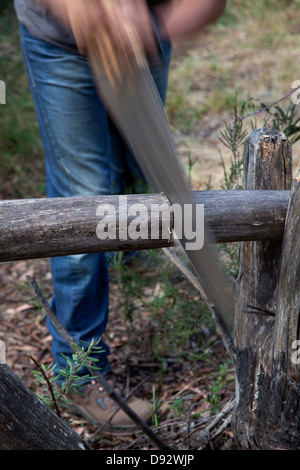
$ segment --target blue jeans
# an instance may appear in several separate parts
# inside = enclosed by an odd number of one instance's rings
[[[21,48],[32,92],[36,113],[45,154],[47,197],[63,197],[122,194],[131,183],[144,182],[143,174],[111,121],[97,93],[88,61],[84,57],[69,53],[49,43],[40,40],[32,36],[26,27],[21,24],[20,29]],[[53,294],[51,305],[61,323],[77,342],[90,343],[92,339],[99,340],[102,351],[98,356],[98,365],[104,374],[110,370],[109,357],[109,347],[101,340],[106,328],[108,316],[109,283],[106,257],[104,253],[92,253],[51,258],[51,267],[53,286]],[[162,57],[151,60],[150,69],[162,100],[165,101],[171,47],[169,43],[162,41],[164,52]],[[64,355],[71,358],[71,348],[56,330],[48,318],[48,327],[53,338],[52,345],[52,353],[58,369],[65,369],[67,365]],[[83,368],[78,375],[86,374],[87,370]]]

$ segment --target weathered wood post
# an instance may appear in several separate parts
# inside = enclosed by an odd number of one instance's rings
[[[26,386],[16,374],[14,374],[6,364],[0,364],[0,450],[87,450],[87,446],[79,436],[44,403],[30,390]]]
[[[275,423],[279,427],[277,431],[283,448],[286,442],[290,448],[300,449],[300,255],[300,165],[292,183],[290,202],[287,215],[282,249],[281,268],[277,296],[277,304],[275,324],[273,354],[274,360],[274,387],[276,406],[274,412]]]
[[[299,191],[291,199],[285,227],[284,241],[258,241],[244,242],[240,244],[240,270],[237,282],[235,325],[235,336],[237,352],[236,373],[236,406],[233,418],[233,428],[236,440],[242,448],[257,449],[285,449],[300,448],[300,435],[296,425],[300,420],[300,396],[294,384],[299,380],[299,365],[297,369],[290,362],[292,341],[299,336],[299,288],[300,264],[298,255],[300,239],[299,221],[300,201],[299,182],[292,187]],[[256,189],[275,190],[290,189],[292,181],[292,156],[291,147],[285,135],[270,127],[253,131],[245,143],[244,154],[244,189]]]
[[[174,246],[174,221],[169,200],[165,194],[148,194],[144,195],[112,196],[87,196],[83,197],[6,200],[0,201],[0,262],[94,252],[147,249],[153,249]],[[203,204],[205,208],[205,220],[208,224],[216,243],[226,243],[236,241],[282,239],[286,214],[289,200],[289,191],[245,191],[209,190],[193,192],[193,198],[197,204]],[[148,226],[147,237],[123,237],[128,232],[128,228],[137,215],[141,207],[143,208],[143,220]],[[107,233],[103,232],[104,238],[97,237],[97,228],[101,218],[107,225]],[[136,209],[136,215],[132,212],[128,215],[128,207]],[[110,237],[115,231],[116,237]],[[111,213],[105,215],[106,209]]]

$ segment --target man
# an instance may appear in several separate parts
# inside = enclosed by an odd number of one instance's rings
[[[109,117],[97,93],[86,53],[85,34],[106,21],[104,3],[114,10],[110,18],[126,49],[130,47],[127,25],[133,26],[149,63],[149,67],[163,103],[166,97],[168,72],[172,42],[212,22],[224,12],[226,0],[183,0],[178,2],[170,0],[83,0],[14,0],[16,12],[20,23],[20,33],[21,47],[33,97],[46,159],[46,185],[48,197],[62,197],[95,195],[122,194],[129,184],[143,182],[144,178],[134,158],[130,153]],[[108,346],[100,339],[105,331],[108,318],[108,277],[105,253],[96,253],[61,257],[51,259],[53,286],[52,307],[61,323],[77,342],[89,343],[93,339],[99,340],[102,348],[97,365],[108,378],[111,374]],[[109,425],[111,431],[130,429],[134,423],[120,410],[115,413],[114,405],[100,388],[90,382],[85,384],[83,397],[74,399],[74,407],[92,423],[104,424],[113,415]],[[48,327],[53,337],[52,352],[58,370],[66,367],[65,356],[71,356],[69,346],[49,321]],[[148,417],[148,408],[143,400],[132,397],[128,403],[144,420]],[[157,48],[157,29],[161,31],[159,39],[160,49]],[[79,374],[83,377],[87,372],[83,367]]]

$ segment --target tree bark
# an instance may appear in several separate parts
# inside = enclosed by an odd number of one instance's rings
[[[10,369],[6,364],[0,364],[0,450],[86,450],[87,448],[82,439],[45,404],[32,392],[25,385]]]
[[[299,183],[297,179],[293,186],[285,228],[284,241],[265,241],[245,242],[240,245],[240,270],[237,285],[235,329],[236,353],[236,406],[233,418],[233,428],[235,437],[240,447],[244,449],[300,449],[300,436],[299,432],[300,412],[299,402],[300,395],[296,385],[299,381],[299,371],[290,360],[293,340],[299,336],[299,309],[300,305],[299,286],[300,263],[299,258],[299,214],[300,208]],[[292,181],[292,163],[291,146],[284,136],[274,129],[266,128],[253,132],[245,143],[244,160],[244,188],[279,190],[289,189]]]
[[[127,205],[121,204],[118,196],[15,200],[0,201],[0,262],[94,252],[160,248],[174,245],[173,234],[173,217],[168,210],[163,212],[159,220],[151,217],[151,211],[154,205],[171,209],[167,196],[162,194],[127,195]],[[204,204],[204,219],[211,229],[213,240],[218,243],[223,243],[246,240],[280,240],[283,236],[284,224],[289,198],[289,191],[254,191],[249,187],[250,191],[201,191],[192,193],[196,204]],[[145,216],[149,235],[147,239],[120,239],[120,225],[124,223],[127,230],[135,215],[128,216],[127,211],[128,207],[137,207],[136,204],[142,204],[146,212]],[[108,205],[116,216],[116,239],[99,239],[95,233],[102,216],[97,215],[97,208],[102,205]],[[150,236],[153,229],[159,234],[156,238]],[[113,216],[108,223],[114,224]]]

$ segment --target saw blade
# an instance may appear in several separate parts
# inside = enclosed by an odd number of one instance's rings
[[[166,194],[172,205],[179,204],[182,208],[186,205],[195,206],[191,192],[178,157],[173,133],[157,90],[146,61],[132,61],[126,72],[122,73],[122,77],[119,83],[113,82],[104,67],[96,45],[91,43],[89,49],[89,56],[99,94],[116,125],[131,149],[138,163],[153,191]],[[208,300],[224,326],[231,335],[233,330],[234,307],[233,294],[233,282],[225,274],[216,254],[209,228],[206,223],[204,246],[199,250],[186,250],[186,240],[183,235],[179,240],[187,255],[197,275]]]

